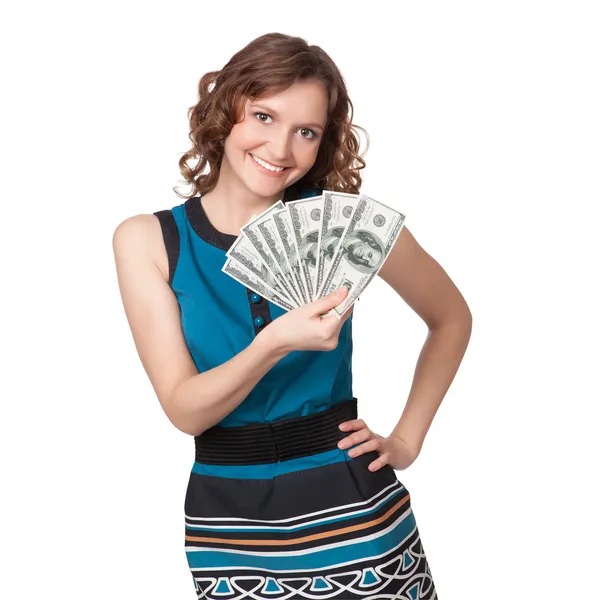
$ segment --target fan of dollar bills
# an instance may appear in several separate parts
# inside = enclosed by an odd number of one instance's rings
[[[287,310],[309,303],[345,285],[349,291],[343,302],[327,313],[341,318],[357,299],[382,267],[404,224],[404,214],[362,193],[352,194],[323,190],[322,195],[286,202],[279,201],[259,215],[253,215],[227,253],[227,258],[222,270],[239,282],[269,301]]]

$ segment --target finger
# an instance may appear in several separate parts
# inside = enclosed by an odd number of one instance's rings
[[[352,448],[348,453],[350,457],[356,457],[367,452],[377,451],[379,448],[378,440],[374,439],[366,439],[368,440],[355,448]]]
[[[321,316],[321,321],[326,321],[327,319],[331,319],[327,322],[331,324],[332,332],[339,332],[347,320],[350,316],[351,312],[347,311],[343,317],[337,316],[336,315],[335,311],[330,314],[331,315],[325,316]]]
[[[354,305],[350,306],[341,316],[334,310],[337,305],[331,307],[328,311],[324,311],[319,314],[321,321],[325,320],[331,317],[334,317],[330,322],[334,323],[337,328],[341,328],[348,318],[352,315],[353,311]],[[347,288],[338,288],[338,291]],[[343,299],[338,303],[341,304],[344,299]],[[332,295],[336,293],[336,292],[333,292]],[[345,294],[341,294],[342,296]]]
[[[388,455],[386,454],[381,454],[376,460],[371,463],[370,463],[368,467],[370,471],[374,471],[378,470],[387,464],[388,464]]]
[[[336,315],[335,311],[327,311],[324,313],[319,314],[321,321],[328,320],[327,322],[338,323],[340,319],[340,317]]]
[[[338,447],[342,449],[349,448],[361,442],[364,442],[370,439],[371,433],[369,429],[365,427],[347,436],[338,442]]]
[[[348,290],[344,285],[333,292],[314,301],[310,305],[314,314],[320,314],[325,313],[339,304],[344,300],[347,294]]]
[[[339,429],[345,430],[358,429],[366,426],[365,422],[361,419],[353,419],[341,423],[339,427],[341,428]]]

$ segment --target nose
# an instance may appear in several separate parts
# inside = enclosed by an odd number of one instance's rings
[[[269,153],[274,163],[284,163],[289,159],[291,151],[292,135],[287,132],[284,127],[276,131],[273,132],[270,138],[269,144]]]

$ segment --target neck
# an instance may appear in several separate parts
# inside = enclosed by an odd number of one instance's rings
[[[209,219],[215,228],[224,233],[238,236],[242,227],[255,215],[260,214],[274,204],[283,197],[283,192],[273,197],[258,196],[249,190],[236,178],[229,177],[221,170],[216,187],[202,196],[202,205]]]

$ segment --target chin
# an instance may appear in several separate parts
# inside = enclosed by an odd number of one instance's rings
[[[286,178],[264,178],[266,181],[262,181],[253,177],[248,177],[243,179],[244,182],[247,189],[257,195],[267,197],[271,197],[281,192],[290,185]]]
[[[255,181],[251,181],[245,180],[244,183],[246,188],[251,192],[257,196],[260,196],[266,198],[270,198],[275,195],[279,193],[279,191],[283,190],[285,186],[284,182],[271,183],[267,182],[262,184]]]

